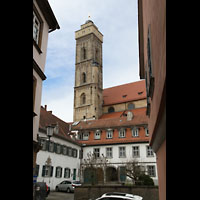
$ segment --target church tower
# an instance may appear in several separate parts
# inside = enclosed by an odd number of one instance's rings
[[[81,29],[75,32],[76,46],[75,74],[74,100],[74,112],[73,121],[79,121],[85,119],[98,119],[102,114],[102,110],[103,98],[102,93],[103,89],[102,78],[102,50],[103,36],[95,25],[92,20],[86,20],[85,24],[81,25]]]

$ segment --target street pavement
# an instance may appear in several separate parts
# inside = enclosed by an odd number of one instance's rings
[[[59,192],[57,192],[51,191],[47,198],[45,199],[48,200],[74,200],[74,193]]]

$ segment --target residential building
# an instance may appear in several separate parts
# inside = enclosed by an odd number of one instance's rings
[[[159,200],[166,200],[166,0],[156,1],[158,0],[138,0],[138,14],[139,36],[139,51],[140,73],[140,78],[145,79],[146,83],[147,95],[147,107],[148,123],[150,139],[150,145],[156,154],[157,158],[158,175],[159,189]]]
[[[38,144],[37,136],[39,125],[40,110],[42,90],[42,83],[46,78],[45,73],[44,75],[45,67],[46,57],[48,37],[48,34],[53,31],[60,28],[52,10],[47,0],[34,0],[33,3],[33,172],[35,169],[35,165],[36,161],[37,153],[41,147]]]
[[[80,159],[82,155],[81,145],[75,140],[70,137],[69,132],[69,124],[60,119],[51,113],[53,111],[47,111],[47,106],[43,107],[41,105],[40,117],[39,132],[38,134],[39,142],[42,147],[42,149],[38,152],[37,156],[36,165],[36,174],[38,182],[46,182],[49,187],[53,190],[55,190],[56,185],[65,180],[80,180]],[[49,140],[46,133],[46,128],[49,124],[54,125],[54,131],[53,135]]]

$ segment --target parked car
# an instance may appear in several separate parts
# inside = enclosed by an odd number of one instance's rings
[[[113,192],[109,192],[111,193],[106,193],[104,194],[100,197],[95,200],[142,200],[143,198],[143,197],[136,195],[125,193]]]
[[[77,186],[81,186],[82,185],[80,181],[73,181],[72,186],[76,187]]]
[[[48,195],[50,192],[50,187],[44,182],[36,182],[35,185],[35,199],[45,200]]]
[[[47,191],[46,197],[48,197],[48,196],[50,192],[50,188],[46,183]]]
[[[75,184],[74,186],[72,181],[69,181],[65,180],[66,181],[62,181],[60,184],[56,185],[56,189],[55,187],[56,191],[65,191],[69,193],[70,192],[74,192]]]

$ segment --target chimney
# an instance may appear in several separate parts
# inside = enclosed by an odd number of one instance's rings
[[[45,111],[47,111],[47,105],[45,105]]]

